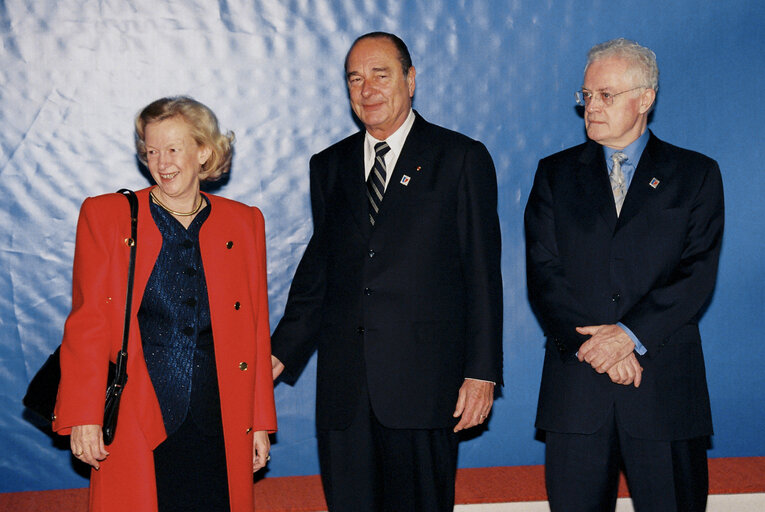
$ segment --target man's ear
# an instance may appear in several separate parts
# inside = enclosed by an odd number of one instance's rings
[[[649,112],[656,98],[656,90],[649,88],[645,88],[641,94],[640,98],[641,102],[640,107],[640,113],[643,114]]]

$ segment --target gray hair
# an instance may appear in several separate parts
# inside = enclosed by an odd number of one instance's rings
[[[650,49],[641,45],[636,42],[622,38],[618,38],[593,46],[588,53],[587,64],[585,68],[585,74],[588,67],[594,62],[602,59],[614,57],[622,58],[628,60],[642,82],[641,84],[658,92],[659,72],[655,53]]]

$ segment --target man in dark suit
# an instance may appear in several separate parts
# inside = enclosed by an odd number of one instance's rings
[[[311,194],[314,232],[295,274],[284,315],[272,336],[274,374],[292,382],[318,345],[317,420],[320,465],[325,494],[331,511],[442,511],[453,510],[458,431],[483,423],[491,409],[495,384],[502,384],[502,289],[500,269],[500,241],[495,170],[490,155],[481,143],[429,123],[411,109],[416,74],[405,44],[395,35],[376,32],[359,37],[350,49],[345,64],[351,107],[366,129],[335,144],[310,159]]]
[[[541,159],[526,209],[527,276],[530,302],[548,339],[536,423],[546,436],[546,485],[552,511],[613,511],[616,502],[619,467],[624,468],[636,511],[704,511],[708,488],[706,449],[712,426],[698,322],[714,288],[723,230],[723,193],[718,163],[702,155],[664,143],[645,128],[658,89],[658,72],[654,52],[633,42],[619,39],[595,46],[589,53],[583,86],[576,99],[583,105],[588,142]]]

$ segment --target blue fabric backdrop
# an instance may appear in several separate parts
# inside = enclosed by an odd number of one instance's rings
[[[218,193],[262,208],[266,217],[272,327],[281,317],[291,277],[311,232],[307,160],[314,153],[357,129],[348,106],[342,67],[345,54],[354,37],[377,28],[397,33],[409,44],[417,71],[416,109],[427,119],[484,141],[494,158],[498,173],[503,241],[505,385],[486,432],[461,444],[460,467],[541,464],[544,445],[534,440],[533,422],[543,354],[542,334],[527,304],[524,272],[522,214],[538,158],[584,141],[583,121],[575,111],[573,92],[580,86],[586,50],[596,43],[619,36],[635,39],[657,51],[661,73],[659,100],[650,127],[664,140],[708,154],[720,162],[726,189],[727,225],[717,290],[702,325],[716,433],[710,456],[765,456],[764,352],[761,328],[765,311],[763,250],[765,246],[762,106],[765,70],[765,4],[757,0],[715,2],[648,0],[603,2],[595,0],[502,1],[242,0],[0,0],[0,411],[0,492],[78,487],[88,484],[75,470],[70,455],[28,421],[20,402],[29,379],[58,342],[69,306],[74,233],[79,205],[85,197],[127,187],[147,186],[134,160],[132,118],[142,106],[163,95],[190,94],[215,109],[223,126],[238,135],[232,175]],[[280,428],[270,465],[270,477],[318,473],[313,421],[315,364],[311,362],[296,387],[279,386],[276,391]]]

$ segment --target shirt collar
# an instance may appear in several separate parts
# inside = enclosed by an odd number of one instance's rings
[[[636,168],[640,158],[645,148],[650,137],[650,133],[648,129],[646,129],[641,136],[623,149],[619,150],[603,146],[605,156],[608,169],[610,171],[613,164],[611,159],[612,155],[618,151],[620,151],[625,154],[627,158],[626,162],[627,162]]]
[[[392,134],[385,140],[388,144],[393,154],[397,157],[400,155],[404,144],[414,122],[415,118],[414,111],[410,109],[409,113],[403,124]],[[365,141],[367,153],[368,154],[374,155],[374,148],[375,144],[382,141],[371,136],[369,132],[365,132]]]

